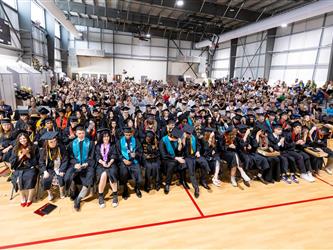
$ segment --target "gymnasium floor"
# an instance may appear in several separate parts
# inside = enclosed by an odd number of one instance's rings
[[[173,185],[169,195],[164,195],[163,190],[148,193],[143,192],[143,198],[139,200],[134,193],[127,201],[120,200],[119,208],[112,208],[110,199],[103,210],[98,207],[97,199],[87,197],[88,202],[83,203],[81,212],[75,212],[69,199],[54,201],[58,208],[49,215],[41,217],[32,212],[45,204],[47,199],[34,203],[28,208],[22,208],[18,205],[20,200],[18,195],[10,202],[10,184],[5,182],[5,178],[0,178],[0,212],[1,216],[0,225],[0,249],[11,248],[44,249],[122,249],[126,248],[143,249],[207,248],[218,249],[333,249],[332,235],[333,229],[333,177],[322,171],[315,183],[308,183],[300,180],[300,184],[294,184],[288,185],[282,182],[266,186],[254,180],[249,189],[241,183],[239,188],[232,187],[229,183],[223,183],[221,188],[213,187],[211,191],[200,189],[201,193],[199,199],[194,199],[192,189],[188,192],[179,186]]]

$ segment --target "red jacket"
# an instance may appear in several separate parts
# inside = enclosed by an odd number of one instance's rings
[[[65,117],[62,118],[62,125],[61,122],[61,117],[59,117],[56,119],[56,123],[57,127],[63,130],[64,129],[67,127],[68,119]]]

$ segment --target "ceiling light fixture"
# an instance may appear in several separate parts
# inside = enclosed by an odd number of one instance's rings
[[[180,7],[184,5],[184,1],[182,0],[177,0],[176,3],[177,6]]]
[[[147,33],[146,36],[148,38],[152,37],[151,36],[151,34]]]
[[[281,24],[282,29],[283,28],[285,28],[289,25],[285,23]]]

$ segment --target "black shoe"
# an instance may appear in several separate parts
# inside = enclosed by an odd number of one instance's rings
[[[180,184],[186,189],[190,189],[190,188],[187,183],[186,181],[181,181]]]
[[[104,198],[105,197],[101,196],[99,198],[99,202],[98,200],[100,208],[104,208],[105,207],[105,203]]]
[[[244,182],[245,186],[250,187],[250,182],[249,181],[245,181],[244,179]]]
[[[151,187],[147,185],[146,184],[144,188],[145,192],[149,193],[151,189]]]
[[[159,191],[161,187],[161,184],[157,183],[159,184],[156,184],[156,191]]]
[[[9,177],[8,177],[6,181],[9,182],[11,182],[11,178],[12,180],[11,176]]]
[[[135,192],[138,198],[141,198],[142,196],[141,192],[139,188],[137,188],[136,187]]]
[[[118,196],[116,193],[114,196],[113,194],[112,205],[113,207],[117,207],[118,205]]]
[[[210,188],[206,182],[201,182],[201,184],[205,189],[210,190]]]
[[[129,197],[130,196],[127,188],[125,188],[123,192],[122,196],[124,200],[127,200]]]
[[[77,199],[78,193],[76,189],[75,191],[71,191],[70,194],[70,198],[73,202],[74,201]]]
[[[264,180],[262,176],[257,176],[257,177],[263,184],[268,185],[268,182],[265,180]]]
[[[167,194],[169,193],[170,189],[170,185],[166,184],[164,188],[164,193]]]
[[[198,198],[199,196],[199,187],[196,187],[195,190],[194,194],[195,198]]]
[[[80,203],[81,199],[77,198],[76,200],[75,198],[74,204],[74,208],[77,212],[80,211]]]

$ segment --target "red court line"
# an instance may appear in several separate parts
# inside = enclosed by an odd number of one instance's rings
[[[200,208],[190,193],[188,189],[184,188],[186,192],[190,198],[192,202],[202,217],[204,217],[204,215]]]
[[[318,177],[314,177],[321,181],[333,187],[333,185],[330,183]]]
[[[246,209],[215,214],[204,216],[200,216],[180,219],[161,222],[146,224],[134,226],[120,228],[102,231],[74,235],[48,239],[22,243],[0,246],[0,249],[14,248],[33,245],[43,244],[47,243],[60,241],[73,239],[93,236],[118,232],[138,229],[164,225],[197,220],[223,216],[234,214],[243,213],[273,208],[299,204],[304,203],[312,202],[322,200],[332,199],[333,196],[327,196],[325,197],[316,198],[310,199],[297,201],[265,206]]]

